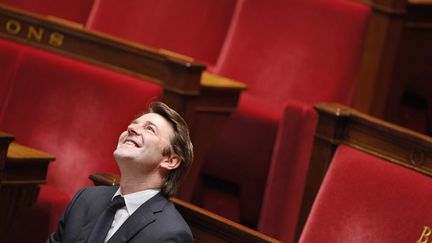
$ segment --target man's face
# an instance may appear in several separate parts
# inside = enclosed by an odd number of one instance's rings
[[[143,115],[131,122],[126,131],[125,131],[120,135],[117,147],[114,152],[114,156],[118,162],[124,162],[122,161],[132,162],[141,169],[153,170],[155,167],[167,157],[162,155],[162,151],[168,146],[170,145],[170,140],[174,135],[174,131],[172,125],[164,118],[160,115],[155,113],[148,113]]]

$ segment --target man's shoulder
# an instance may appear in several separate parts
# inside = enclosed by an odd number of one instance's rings
[[[77,201],[84,202],[82,201],[87,201],[94,202],[95,199],[99,199],[96,201],[100,201],[102,199],[111,199],[111,198],[114,194],[118,188],[117,187],[109,186],[90,186],[92,187],[87,187],[83,188],[75,194],[75,195],[72,201],[72,204]]]
[[[157,217],[159,222],[163,222],[164,224],[176,226],[187,226],[186,222],[180,213],[176,208],[173,202],[171,201],[161,193],[157,193],[153,198],[149,199],[146,203],[151,209],[156,217]]]
[[[110,193],[114,194],[118,189],[118,187],[114,186],[88,186],[90,187],[85,187],[79,192],[82,192],[84,194],[88,194],[97,195]]]
[[[171,241],[188,242],[193,242],[193,238],[191,230],[189,226],[183,217],[172,202],[170,201],[168,202],[164,210],[165,212],[165,222],[169,223],[164,224],[164,228],[165,232],[161,237],[160,241],[168,241],[173,240]]]
[[[150,201],[150,206],[155,218],[152,224],[148,225],[140,234],[138,234],[135,240],[142,239],[152,239],[151,242],[193,242],[192,233],[188,225],[180,213],[176,208],[174,204],[168,199],[162,195],[158,194]]]
[[[184,230],[188,232],[192,232],[191,231],[187,223],[181,214],[177,209],[174,204],[174,203],[167,199],[167,203],[166,203],[160,218],[164,218],[162,219],[167,222],[166,227],[167,225],[166,229],[177,230]]]

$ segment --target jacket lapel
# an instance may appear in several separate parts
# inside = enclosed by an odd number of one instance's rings
[[[95,207],[90,210],[87,211],[92,213],[87,215],[87,217],[86,224],[82,227],[79,235],[77,239],[77,243],[80,242],[86,242],[99,217],[100,217],[102,213],[109,204],[113,195],[117,191],[118,187],[117,186],[113,187],[110,187],[106,194],[101,198],[100,197],[94,200],[95,203],[91,205]],[[96,203],[96,202],[100,202],[101,203]]]
[[[114,242],[126,242],[144,228],[155,221],[157,219],[155,213],[162,211],[168,201],[161,193],[159,193],[150,199],[139,207],[123,224],[118,230],[110,239],[107,243]]]

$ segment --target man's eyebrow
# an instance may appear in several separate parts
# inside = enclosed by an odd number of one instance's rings
[[[144,122],[144,125],[151,125],[157,128],[157,129],[159,128],[156,124],[151,121],[148,120]],[[138,123],[138,118],[133,120],[129,123],[134,124],[138,124],[139,122]]]

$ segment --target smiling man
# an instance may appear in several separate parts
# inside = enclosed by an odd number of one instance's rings
[[[179,114],[164,104],[156,101],[150,105],[148,112],[135,119],[120,136],[114,155],[121,172],[120,187],[99,186],[86,188],[77,193],[65,211],[56,231],[50,237],[47,242],[86,242],[90,243],[117,242],[193,242],[192,234],[187,224],[168,199],[176,192],[178,184],[185,175],[193,159],[193,151],[188,129],[186,124]]]

